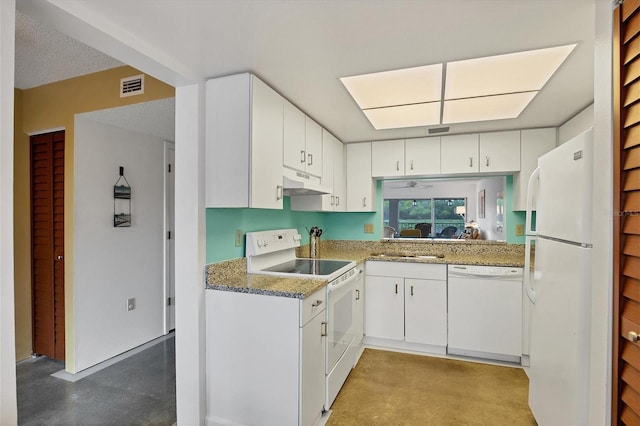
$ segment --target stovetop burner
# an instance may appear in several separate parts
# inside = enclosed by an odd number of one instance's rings
[[[349,265],[352,262],[338,260],[316,259],[302,259],[298,258],[280,264],[263,269],[263,271],[282,273],[314,275],[327,276]]]

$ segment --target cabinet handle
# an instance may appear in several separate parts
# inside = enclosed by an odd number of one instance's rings
[[[331,200],[330,205],[333,206],[335,205],[335,196],[333,195],[331,195]]]
[[[396,170],[398,171],[400,170],[399,166],[400,162],[399,159],[396,163]]]
[[[629,340],[634,343],[637,343],[638,341],[638,335],[636,332],[632,331],[631,330],[628,334],[628,340]]]
[[[318,300],[314,303],[312,303],[312,307],[317,307],[323,303],[323,301],[322,300]]]
[[[367,205],[367,200],[366,202],[367,198],[365,197],[363,197],[363,207],[366,207]]]
[[[356,299],[354,300],[360,300],[360,294],[359,289],[357,289],[355,290],[356,294]]]
[[[486,156],[486,165],[488,168],[489,164],[489,156]]]
[[[300,162],[303,163],[305,163],[306,160],[305,155],[305,150],[301,150],[300,152],[301,158]]]
[[[281,200],[283,197],[283,186],[279,185],[277,185],[276,188],[276,200]]]
[[[307,165],[311,166],[312,164],[313,166],[313,155],[311,154],[309,154],[307,155],[308,159]]]
[[[395,284],[395,294],[398,294],[398,284]]]
[[[410,165],[410,169],[413,170],[414,168],[414,160],[411,160]]]
[[[468,167],[473,167],[473,157],[470,156],[469,158],[470,162],[470,166]]]
[[[411,286],[410,287],[410,295],[413,296],[414,294],[414,289],[413,285]]]
[[[340,198],[341,197],[337,196],[335,198],[336,200],[336,204],[334,205],[339,206],[340,204]]]
[[[326,337],[327,335],[327,325],[326,321],[322,321],[324,322],[321,322],[321,335],[322,337]]]

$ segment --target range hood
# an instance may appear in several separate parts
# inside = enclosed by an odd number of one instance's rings
[[[289,196],[312,195],[322,195],[331,193],[333,189],[321,186],[321,179],[302,172],[289,169],[285,167],[283,175],[283,194]]]

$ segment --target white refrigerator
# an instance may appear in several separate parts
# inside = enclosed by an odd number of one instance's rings
[[[525,289],[530,302],[530,340],[529,405],[539,425],[583,425],[588,423],[590,342],[592,227],[593,130],[588,130],[539,158],[538,167],[530,177],[526,219],[527,225],[525,271],[530,271],[530,261],[534,262],[532,275],[525,273]],[[536,227],[532,229],[532,209],[536,209]]]

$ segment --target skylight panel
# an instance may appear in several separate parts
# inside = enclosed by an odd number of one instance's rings
[[[442,84],[442,64],[431,65],[374,73],[340,78],[342,82],[361,109],[365,109],[405,105],[437,101],[441,100]]]
[[[493,120],[514,118],[518,117],[523,110],[535,96],[538,92],[534,91],[530,92],[480,97],[445,101],[444,100],[442,124],[447,124]]]
[[[434,102],[430,103],[426,103],[394,107],[381,108],[364,110],[364,113],[376,130],[398,128],[424,126],[439,124],[441,104],[440,102]]]
[[[446,77],[444,97],[445,100],[540,90],[573,50],[577,44],[513,53],[446,63]]]

